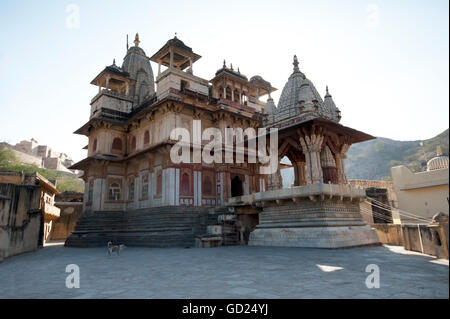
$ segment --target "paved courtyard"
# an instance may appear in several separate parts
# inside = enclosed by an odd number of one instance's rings
[[[37,251],[5,259],[0,265],[0,298],[390,298],[449,298],[449,274],[448,261],[406,251],[399,247],[387,246],[332,250],[322,250],[301,248],[239,247],[224,247],[207,249],[191,248],[170,248],[166,249],[126,247],[120,256],[107,257],[106,248],[67,248],[60,245],[54,245]],[[78,264],[80,271],[80,288],[66,288],[67,264]],[[365,282],[369,273],[365,271],[368,264],[376,264],[380,270],[380,288],[367,289]]]

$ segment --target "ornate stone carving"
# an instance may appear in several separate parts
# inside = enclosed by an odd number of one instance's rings
[[[320,183],[323,179],[323,174],[321,166],[320,157],[320,153],[324,137],[322,133],[322,129],[320,128],[314,129],[314,127],[309,135],[306,131],[299,132],[300,136],[300,142],[306,161],[306,180],[307,184]]]
[[[282,187],[282,179],[280,171],[279,164],[276,173],[268,175],[268,189],[271,190],[281,189]]]
[[[344,161],[346,157],[346,154],[349,148],[350,148],[350,144],[346,143],[342,144],[339,151],[336,155],[336,165],[338,172],[338,180],[339,184],[346,184],[347,182],[347,177],[346,177]]]

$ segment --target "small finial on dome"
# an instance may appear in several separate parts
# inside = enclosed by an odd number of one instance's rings
[[[443,154],[441,148],[441,146],[437,146],[436,151],[436,156],[442,156]]]
[[[233,66],[231,62],[230,65],[230,69],[233,70]]]
[[[294,68],[294,72],[300,72],[299,67],[298,68],[299,63],[296,55],[294,55],[293,62]]]
[[[115,61],[115,57],[113,60],[113,65],[116,65]]]
[[[136,47],[138,47],[140,42],[139,38],[139,34],[137,33],[136,33],[134,42]]]
[[[327,84],[326,89],[326,93],[325,97],[331,97],[330,93],[329,95],[329,89]]]
[[[237,68],[239,74],[240,74],[240,70],[238,66],[238,70]]]
[[[175,39],[177,39],[177,32],[175,32],[174,40]]]
[[[223,64],[223,68],[226,68],[226,61],[224,58]]]

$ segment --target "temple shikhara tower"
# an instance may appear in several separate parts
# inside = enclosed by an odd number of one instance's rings
[[[109,240],[130,245],[159,246],[192,246],[196,242],[204,246],[216,244],[239,244],[320,247],[338,247],[364,245],[377,243],[376,232],[363,223],[359,211],[359,201],[365,196],[363,190],[354,188],[347,184],[344,165],[345,154],[351,144],[367,140],[374,137],[339,124],[340,113],[327,89],[323,100],[313,84],[300,70],[298,60],[294,57],[294,69],[283,90],[277,108],[270,94],[277,89],[259,75],[249,78],[223,61],[223,66],[216,71],[212,79],[207,80],[194,75],[194,65],[201,57],[175,36],[149,58],[140,46],[140,39],[136,33],[134,45],[128,49],[120,68],[115,61],[100,72],[91,83],[100,89],[91,102],[90,119],[74,133],[88,136],[87,157],[70,168],[84,170],[85,191],[83,205],[84,214],[65,245],[76,246],[104,245]],[[182,128],[195,135],[194,120],[201,120],[201,128],[218,128],[224,138],[229,128],[278,129],[278,148],[279,162],[284,156],[289,159],[294,170],[295,180],[293,187],[283,189],[279,170],[287,165],[279,165],[276,173],[268,175],[261,174],[259,162],[229,163],[173,163],[169,152],[178,141],[171,138],[172,129]],[[158,66],[156,79],[150,61]],[[209,141],[202,141],[196,147],[203,148]],[[264,96],[268,97],[266,103],[259,100]]]

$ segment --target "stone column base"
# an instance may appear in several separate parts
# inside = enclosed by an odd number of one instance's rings
[[[368,226],[341,226],[339,227],[310,227],[288,228],[256,228],[250,235],[248,245],[253,246],[269,246],[292,247],[325,248],[341,248],[361,246],[372,245],[381,245],[377,235],[376,230]]]

